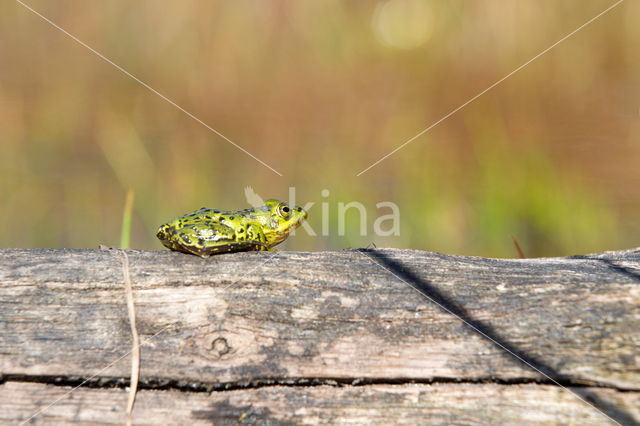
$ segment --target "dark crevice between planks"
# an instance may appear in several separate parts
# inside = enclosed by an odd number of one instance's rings
[[[480,335],[522,365],[541,374],[552,384],[567,387],[562,383],[575,383],[576,380],[565,374],[560,373],[546,362],[526,352],[502,336],[489,324],[477,319],[467,311],[464,305],[426,278],[413,271],[406,265],[376,249],[359,249],[358,251],[399,280],[410,286],[428,300],[447,313],[461,320],[472,331]],[[571,386],[573,392],[581,398],[587,401],[610,418],[621,424],[637,424],[632,416],[621,408],[595,394],[586,387]],[[609,268],[637,281],[640,277],[636,272],[605,259],[575,256],[574,258],[581,258],[602,261]]]
[[[166,390],[197,393],[206,393],[239,390],[249,390],[270,387],[313,387],[324,386],[345,387],[349,386],[354,387],[377,385],[385,385],[398,386],[418,384],[427,385],[449,384],[476,385],[494,384],[507,386],[532,384],[544,386],[559,386],[578,389],[595,388],[609,389],[621,392],[640,392],[640,389],[620,388],[606,384],[570,381],[554,382],[547,379],[523,378],[513,378],[507,379],[492,377],[466,378],[436,377],[428,379],[422,378],[418,379],[404,378],[393,379],[387,378],[364,378],[294,377],[288,378],[264,377],[244,381],[224,382],[220,383],[198,382],[161,378],[141,379],[138,388],[145,390]],[[129,387],[130,382],[129,378],[121,377],[98,377],[88,378],[77,376],[25,375],[12,374],[3,376],[0,385],[11,382],[36,383],[64,387],[78,387],[100,389],[124,389]]]

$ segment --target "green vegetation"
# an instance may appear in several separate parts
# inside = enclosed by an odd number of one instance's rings
[[[130,243],[132,215],[133,207],[134,206],[135,194],[133,190],[129,188],[126,198],[123,211],[122,220],[122,224],[120,246],[121,249],[126,249],[130,247]]]

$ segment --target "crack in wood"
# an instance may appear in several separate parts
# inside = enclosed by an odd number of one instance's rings
[[[306,387],[329,386],[341,387],[350,386],[355,387],[379,385],[387,385],[398,386],[419,384],[426,385],[449,384],[472,385],[481,385],[492,384],[508,386],[533,384],[538,385],[560,387],[552,380],[521,377],[506,379],[493,377],[468,378],[436,377],[430,379],[418,378],[403,378],[399,379],[379,378],[364,378],[350,379],[334,377],[304,377],[274,378],[264,377],[243,381],[213,383],[203,382],[192,382],[161,378],[143,379],[139,380],[139,388],[146,390],[166,390],[201,393],[221,392],[241,389],[245,390],[258,389],[269,387]],[[89,378],[73,376],[22,375],[12,374],[3,376],[0,381],[0,385],[10,382],[36,383],[64,387],[78,387],[98,389],[128,388],[131,380],[127,377],[103,377]],[[640,392],[640,388],[622,388],[603,383],[580,381],[564,380],[560,385],[566,388],[596,388],[609,389],[621,392]]]

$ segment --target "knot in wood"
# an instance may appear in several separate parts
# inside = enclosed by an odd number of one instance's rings
[[[210,349],[217,357],[221,357],[231,351],[231,347],[228,343],[227,339],[223,337],[218,337],[212,341]]]

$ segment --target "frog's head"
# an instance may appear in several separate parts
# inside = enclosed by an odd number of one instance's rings
[[[270,199],[265,202],[264,208],[269,214],[269,225],[264,227],[264,233],[268,241],[267,244],[271,247],[285,240],[290,232],[298,228],[307,217],[308,213],[300,207],[296,206],[291,206],[286,203],[274,199]]]

